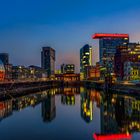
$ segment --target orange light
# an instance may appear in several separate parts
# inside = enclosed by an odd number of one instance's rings
[[[5,72],[1,71],[0,72],[0,81],[3,81],[4,80]]]
[[[5,107],[3,102],[0,102],[0,110],[3,110]]]

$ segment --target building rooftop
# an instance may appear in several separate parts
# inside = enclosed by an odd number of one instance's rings
[[[116,34],[106,33],[96,33],[91,37],[94,39],[107,38],[129,38],[129,34],[122,34],[114,33]]]

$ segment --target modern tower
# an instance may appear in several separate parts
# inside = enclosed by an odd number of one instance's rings
[[[49,77],[52,75],[54,75],[55,71],[55,50],[53,48],[49,47],[44,47],[42,48],[41,57],[41,67],[47,71],[48,78]]]
[[[117,47],[122,46],[128,46],[129,40],[129,35],[127,34],[109,34],[101,33],[98,33],[94,34],[92,38],[95,39],[99,39],[99,54],[100,64],[102,65],[110,68],[110,72],[113,73],[114,73],[114,58],[117,48]]]
[[[83,74],[82,78],[85,78],[85,74],[86,68],[87,66],[91,66],[92,64],[92,47],[87,44],[83,46],[80,50],[80,72],[82,76]]]

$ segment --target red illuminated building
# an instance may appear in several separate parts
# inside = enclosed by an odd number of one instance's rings
[[[0,81],[3,81],[4,79],[5,73],[2,71],[0,71]]]
[[[107,68],[107,73],[110,73],[111,75],[115,75],[115,64],[114,57],[116,53],[117,49],[119,46],[123,46],[127,47],[129,43],[129,35],[127,34],[120,34],[114,33],[116,34],[104,33],[97,33],[92,36],[93,39],[99,39],[99,55],[101,67],[102,66],[106,68]]]

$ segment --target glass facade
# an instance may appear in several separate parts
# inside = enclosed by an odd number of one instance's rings
[[[86,77],[84,76],[85,74],[85,69],[87,66],[91,66],[92,64],[92,47],[87,44],[81,48],[80,51],[80,73],[83,74],[84,78]]]
[[[117,47],[122,46],[127,46],[129,42],[129,38],[113,38],[109,37],[111,38],[101,38],[99,41],[99,53],[100,61],[101,65],[106,66],[109,68],[111,73],[114,73],[114,58],[117,48]]]

